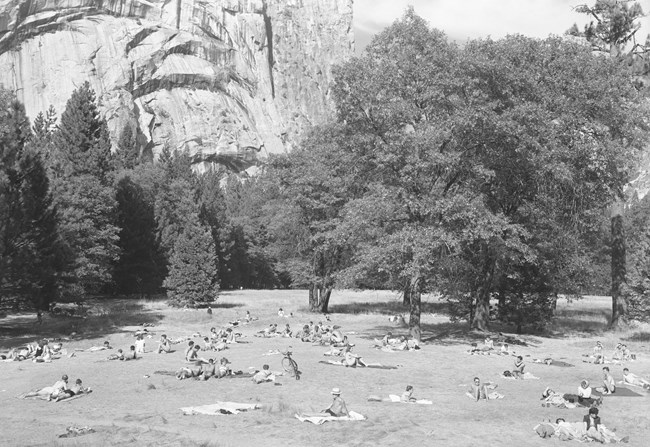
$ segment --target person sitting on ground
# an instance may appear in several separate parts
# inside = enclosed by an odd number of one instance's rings
[[[162,334],[161,337],[157,351],[158,354],[163,353],[170,353],[171,351],[171,345],[168,339],[166,334]]]
[[[196,344],[194,344],[193,349],[190,351],[188,361],[193,362],[199,361],[203,363],[208,363],[208,360],[205,359],[201,357],[199,357],[199,353],[201,349],[200,345]]]
[[[299,338],[300,340],[304,342],[308,342],[312,341],[312,339],[311,334],[309,330],[309,325],[305,324],[302,329],[295,334],[295,338]]]
[[[278,312],[277,313],[278,316],[280,317],[284,317],[284,312],[282,308],[279,308]]]
[[[206,351],[213,350],[214,350],[214,346],[209,337],[207,337],[207,336],[203,338],[204,344],[203,348],[202,349]]]
[[[593,349],[593,355],[594,357],[600,355],[602,355],[603,351],[603,346],[601,342],[599,341],[597,341],[595,346]]]
[[[217,375],[218,378],[222,378],[228,375],[232,374],[232,370],[227,366],[231,363],[230,362],[227,358],[223,357],[220,360],[218,368]]]
[[[216,342],[219,338],[215,327],[212,327],[210,330],[210,337],[211,341]]]
[[[209,305],[207,309],[207,313],[208,315],[212,315],[213,312],[211,306]]]
[[[507,343],[503,343],[500,349],[499,354],[502,355],[510,355],[509,346]]]
[[[290,324],[287,323],[285,326],[285,329],[282,331],[281,336],[286,338],[287,337],[292,337],[292,331],[290,327]]]
[[[333,396],[333,401],[328,408],[324,409],[323,412],[335,417],[339,417],[350,416],[346,406],[345,402],[341,397],[341,392],[339,388],[333,388],[331,392]]]
[[[578,387],[577,394],[564,394],[563,398],[569,402],[585,407],[597,406],[602,403],[602,398],[592,398],[592,389],[589,385],[589,382],[586,380],[582,380],[580,386]]]
[[[49,347],[48,341],[44,339],[38,343],[38,347],[32,354],[33,358],[33,362],[39,363],[46,362],[51,362],[52,358],[52,353]]]
[[[415,402],[417,399],[412,396],[413,394],[413,388],[411,385],[407,385],[405,391],[400,397],[401,402]]]
[[[346,348],[350,343],[348,339],[347,335],[344,335],[342,340],[340,342],[336,342],[332,343],[332,346],[338,348]]]
[[[275,372],[271,371],[268,364],[264,364],[261,370],[256,372],[252,378],[255,383],[258,384],[265,382],[275,382],[277,376],[284,374],[281,372]]]
[[[225,341],[224,342],[228,344],[232,344],[237,343],[237,336],[238,336],[242,335],[237,333],[231,328],[227,328],[226,331]]]
[[[623,368],[623,380],[620,382],[623,384],[628,384],[634,386],[642,387],[650,391],[650,381],[647,380],[632,373],[630,373],[628,368]]]
[[[330,342],[333,343],[339,343],[343,341],[344,333],[340,330],[340,326],[336,325],[334,325],[332,333],[331,331]]]
[[[415,336],[411,335],[410,335],[408,339],[406,341],[406,348],[410,351],[416,350],[420,350],[420,343]]]
[[[203,380],[205,381],[212,377],[216,377],[216,366],[213,358],[209,358],[207,365],[202,365],[202,369],[200,373],[197,377],[199,380]]]
[[[525,364],[522,356],[521,355],[516,358],[514,365],[514,369],[512,371],[512,376],[517,379],[522,379],[524,375]]]
[[[616,392],[616,388],[615,381],[613,377],[610,372],[609,367],[603,367],[603,394],[612,394]]]
[[[135,342],[135,346],[136,352],[141,354],[145,352],[145,343],[144,336],[141,334],[137,336],[137,338]]]
[[[191,360],[190,358],[194,349],[194,341],[191,341],[191,339],[188,343],[188,347],[186,348],[185,355],[185,359],[186,361],[190,361]]]
[[[600,443],[604,443],[604,439],[603,435],[599,432],[599,426],[601,422],[598,416],[599,411],[598,408],[593,407],[589,409],[588,414],[584,416],[583,421],[583,428],[587,438],[592,439]]]
[[[131,345],[129,349],[128,355],[126,356],[124,360],[126,361],[131,360],[136,360],[138,359],[135,345]]]
[[[358,367],[356,366],[366,367],[367,365],[362,359],[359,355],[353,354],[351,351],[353,346],[349,345],[344,349],[342,364],[348,367]]]
[[[121,361],[125,360],[125,357],[122,349],[118,349],[117,352],[117,353],[112,354],[107,357],[106,360],[121,360]]]
[[[498,386],[488,382],[483,385],[478,377],[474,377],[473,382],[471,386],[470,391],[466,393],[469,397],[473,398],[477,403],[480,399],[484,401],[502,398],[500,394],[495,392],[494,390]]]

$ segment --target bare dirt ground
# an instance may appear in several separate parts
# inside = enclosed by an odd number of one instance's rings
[[[222,293],[211,317],[205,310],[182,311],[168,308],[162,301],[120,301],[110,304],[100,303],[100,311],[87,319],[45,316],[43,326],[35,326],[33,314],[0,319],[0,352],[35,338],[78,334],[63,346],[70,351],[110,341],[115,350],[134,344],[133,332],[143,323],[153,323],[154,338],[146,340],[147,351],[141,360],[129,362],[103,361],[108,351],[83,352],[45,364],[26,362],[0,362],[0,445],[15,446],[257,446],[387,446],[402,445],[473,446],[550,446],[577,444],[539,438],[531,428],[540,421],[562,417],[569,421],[580,421],[587,410],[543,408],[539,398],[546,385],[562,392],[575,392],[581,378],[600,383],[601,365],[583,363],[582,353],[590,353],[597,339],[602,341],[608,354],[621,339],[638,355],[638,360],[625,365],[639,375],[650,375],[650,328],[641,327],[619,334],[603,332],[610,303],[608,299],[591,297],[578,302],[558,304],[558,317],[549,334],[520,336],[529,345],[513,347],[528,359],[548,356],[576,365],[566,368],[528,363],[527,369],[541,380],[519,381],[499,379],[500,372],[511,369],[515,357],[466,355],[469,343],[480,340],[483,334],[469,333],[464,325],[450,323],[433,297],[423,305],[423,346],[420,351],[387,353],[372,348],[372,339],[392,330],[393,334],[407,334],[407,328],[395,328],[387,318],[400,310],[398,296],[387,292],[334,292],[331,304],[331,323],[341,325],[366,361],[400,366],[397,370],[354,369],[318,364],[327,349],[285,338],[259,339],[252,335],[275,321],[280,327],[289,322],[295,331],[305,322],[324,320],[321,316],[306,312],[306,291],[235,291]],[[283,376],[279,387],[269,383],[257,385],[246,379],[225,379],[202,382],[152,374],[157,370],[176,370],[183,365],[184,344],[175,345],[176,352],[164,355],[154,353],[161,333],[174,337],[208,334],[211,326],[220,326],[243,315],[247,309],[260,320],[242,327],[246,343],[238,344],[221,353],[203,353],[218,358],[225,354],[236,371],[269,364],[272,370],[281,370],[281,355],[262,356],[270,350],[291,347],[303,374],[299,381]],[[630,446],[650,446],[650,396],[606,398],[600,412],[603,423],[621,435],[630,435]],[[56,403],[16,399],[20,393],[52,384],[64,374],[81,379],[95,391],[84,398]],[[330,388],[339,387],[349,408],[368,417],[364,422],[331,422],[318,426],[296,420],[293,413],[318,411],[330,404]],[[232,415],[210,416],[183,416],[180,407],[211,404],[219,400],[263,404],[263,409]],[[504,400],[477,403],[463,395],[474,376],[498,383]],[[401,394],[407,384],[414,385],[415,397],[431,399],[435,405],[414,405],[368,402],[369,395]],[[58,438],[70,425],[89,425],[96,433],[66,439]],[[609,365],[616,380],[621,380],[623,365]],[[295,314],[293,318],[278,318],[278,307]]]

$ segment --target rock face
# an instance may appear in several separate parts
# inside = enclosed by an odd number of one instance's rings
[[[269,154],[287,151],[307,125],[322,122],[333,113],[329,95],[332,65],[352,56],[354,48],[352,25],[352,0],[0,0],[0,84],[16,93],[32,119],[51,105],[61,114],[72,91],[88,79],[95,90],[115,144],[126,125],[137,131],[146,154],[156,156],[165,145],[217,160],[239,169],[249,166]]]

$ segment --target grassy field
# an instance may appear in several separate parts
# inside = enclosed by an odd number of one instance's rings
[[[604,332],[611,301],[604,297],[590,297],[579,301],[558,303],[557,318],[545,334],[520,336],[527,345],[514,348],[529,358],[549,356],[576,365],[570,369],[529,363],[527,369],[542,379],[527,381],[500,380],[499,373],[512,367],[513,357],[466,355],[468,344],[484,336],[467,330],[466,325],[450,323],[442,304],[430,297],[423,305],[423,349],[415,352],[386,353],[372,348],[372,340],[390,330],[395,334],[407,334],[407,329],[392,326],[387,316],[402,311],[397,295],[386,292],[334,292],[331,303],[331,323],[341,325],[366,361],[400,366],[397,370],[353,369],[318,364],[327,349],[283,338],[261,339],[252,334],[274,322],[297,330],[302,324],[324,318],[306,311],[306,291],[235,291],[223,293],[211,316],[203,310],[182,311],[168,308],[163,301],[137,301],[94,302],[88,319],[45,316],[43,326],[34,325],[34,315],[19,315],[0,319],[0,350],[42,337],[77,335],[63,346],[70,351],[110,341],[117,350],[133,344],[133,332],[143,323],[153,323],[154,338],[147,340],[147,351],[155,350],[160,333],[173,337],[207,334],[211,326],[220,326],[249,312],[261,319],[242,328],[246,340],[213,357],[227,356],[235,370],[247,371],[268,362],[273,370],[281,370],[281,356],[262,356],[270,350],[291,347],[303,374],[300,382],[285,376],[279,379],[283,386],[257,385],[246,379],[225,379],[202,382],[152,374],[157,370],[177,370],[183,363],[184,345],[175,345],[176,352],[162,356],[150,351],[136,362],[104,362],[107,352],[84,352],[46,364],[27,362],[0,362],[0,397],[1,445],[120,446],[344,446],[401,445],[476,446],[559,445],[561,441],[540,439],[531,429],[538,422],[563,416],[567,421],[581,421],[585,409],[564,410],[541,407],[539,398],[546,385],[563,392],[574,392],[583,377],[598,383],[602,367],[582,362],[582,354],[590,352],[596,340],[601,340],[610,354],[617,342],[623,340],[639,358],[626,366],[646,378],[650,372],[650,328],[643,326],[621,333]],[[630,435],[630,446],[649,446],[650,420],[650,396],[607,398],[601,409],[602,422],[622,435]],[[16,399],[20,393],[54,383],[63,373],[82,380],[95,391],[82,399],[59,403]],[[328,423],[321,426],[298,422],[293,413],[318,411],[330,404],[330,388],[341,387],[348,408],[368,417],[367,421]],[[183,416],[180,407],[210,404],[220,400],[262,404],[264,409],[228,416]],[[505,400],[476,403],[463,395],[473,376],[498,383]],[[435,405],[428,406],[367,402],[369,395],[400,394],[408,383],[415,387],[415,397],[431,399]],[[57,438],[71,425],[89,425],[96,433],[68,439]],[[293,318],[278,318],[278,307],[295,314]],[[621,378],[622,365],[610,365],[616,380]]]

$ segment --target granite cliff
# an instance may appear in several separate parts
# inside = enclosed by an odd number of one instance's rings
[[[136,130],[146,154],[156,156],[165,144],[205,156],[239,169],[249,166],[269,154],[288,151],[306,126],[323,121],[332,113],[328,87],[332,79],[331,66],[351,56],[354,49],[352,26],[352,0],[0,0],[0,84],[16,92],[31,117],[53,105],[61,114],[72,91],[87,79],[96,91],[114,143],[126,125]]]

